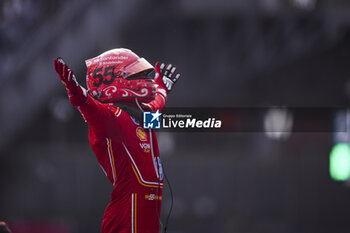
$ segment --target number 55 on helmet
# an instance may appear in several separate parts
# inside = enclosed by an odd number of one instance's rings
[[[147,103],[151,101],[155,98],[156,89],[157,85],[154,80],[154,67],[143,58],[141,58],[128,49],[119,48],[107,51],[96,57],[86,60],[87,71],[86,80],[89,93],[96,99],[101,102],[111,102],[124,101],[128,102],[136,99],[143,103]]]

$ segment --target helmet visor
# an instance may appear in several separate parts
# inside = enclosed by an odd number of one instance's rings
[[[122,76],[127,79],[129,80],[140,79],[152,79],[154,78],[154,74],[152,77],[152,75],[154,68],[147,60],[143,58],[140,58],[135,61],[127,65],[119,70],[119,72],[122,72]]]

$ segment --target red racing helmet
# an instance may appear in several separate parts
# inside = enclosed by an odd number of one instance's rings
[[[93,97],[101,102],[129,101],[137,98],[140,102],[147,103],[154,99],[157,85],[154,80],[154,73],[153,75],[154,67],[146,60],[138,56],[129,49],[119,48],[107,51],[96,57],[86,60],[87,71],[86,80],[89,92]]]

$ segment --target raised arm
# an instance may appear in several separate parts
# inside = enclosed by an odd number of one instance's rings
[[[89,125],[94,126],[102,130],[108,125],[103,119],[108,119],[109,115],[113,114],[106,106],[100,103],[91,97],[87,92],[85,88],[79,85],[72,71],[65,63],[61,58],[56,58],[54,61],[54,66],[57,73],[61,81],[65,87],[70,101],[72,105],[76,107],[82,115],[85,120]]]
[[[144,107],[149,110],[153,111],[157,111],[157,110],[161,111],[165,106],[167,100],[167,96],[168,94],[172,89],[174,85],[178,80],[181,76],[177,71],[177,67],[170,65],[172,64],[164,64],[166,63],[159,64],[159,62],[158,61],[155,65],[155,80],[158,85],[158,86],[156,90],[156,96],[154,100],[147,104],[144,104]]]

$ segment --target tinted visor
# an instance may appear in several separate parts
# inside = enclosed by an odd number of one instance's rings
[[[125,78],[129,80],[144,79],[154,79],[155,75],[154,74],[154,69],[149,69],[133,75],[128,76]]]
[[[139,58],[134,62],[130,64],[129,64],[121,69],[120,70],[123,74],[124,78],[129,79],[127,80],[142,79],[153,79],[154,77],[154,67],[147,61],[143,58]]]

